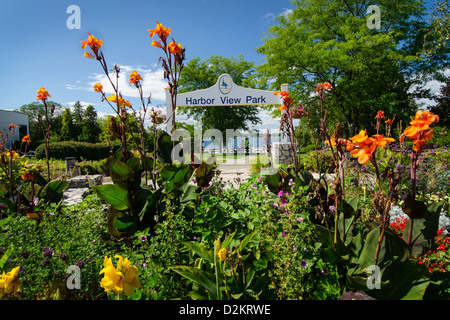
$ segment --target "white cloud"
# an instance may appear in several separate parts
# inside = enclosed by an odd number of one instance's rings
[[[78,101],[82,107],[86,107],[90,105],[95,106],[95,104],[93,103],[82,101]],[[73,101],[70,101],[72,102],[66,102],[65,104],[72,108],[75,104],[77,102]]]
[[[82,86],[70,84],[66,84],[64,85],[65,89],[70,90],[83,90],[84,88]]]
[[[431,94],[438,96],[440,95],[440,91],[441,89],[445,84],[445,82],[441,82],[436,80],[433,80],[426,82],[423,86],[424,89],[429,89]],[[427,108],[436,105],[436,101],[431,99],[427,99],[423,98],[425,99],[417,99],[415,100],[417,104],[418,104],[420,108]],[[450,75],[450,69],[446,69],[443,73],[445,77],[449,77]],[[415,87],[415,86],[411,88],[410,92],[417,87]]]
[[[293,13],[293,10],[291,9],[287,9],[285,8],[281,14],[282,16],[283,14],[286,18]]]
[[[165,89],[167,86],[167,82],[164,78],[164,70],[161,68],[152,69],[144,66],[128,66],[120,66],[120,73],[118,83],[119,90],[123,97],[128,98],[139,98],[139,93],[136,87],[128,82],[130,72],[137,71],[143,79],[142,84],[144,99],[147,99],[150,93],[153,100],[165,101]],[[93,88],[94,84],[98,82],[103,85],[103,91],[107,94],[115,94],[115,93],[110,82],[105,74],[98,74],[96,73],[89,77],[93,80],[88,84],[90,85],[89,90],[94,92]],[[114,84],[116,80],[114,74],[109,74]]]

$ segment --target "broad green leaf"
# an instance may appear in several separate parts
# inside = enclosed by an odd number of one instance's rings
[[[436,202],[428,205],[425,213],[422,219],[414,219],[413,224],[411,240],[412,238],[412,254],[415,256],[420,256],[424,251],[432,246],[438,230],[439,224],[440,212],[444,203]],[[410,234],[409,233],[411,223],[411,219],[408,219],[406,226],[403,232],[403,238],[406,242]]]
[[[6,263],[14,248],[15,247],[11,247],[7,249],[6,252],[5,252],[0,260],[0,270],[1,272],[5,263]]]
[[[114,181],[125,181],[128,179],[132,178],[134,174],[134,170],[129,166],[123,162],[119,160],[118,160],[114,157],[111,156],[107,159],[106,164],[109,170],[111,178]]]
[[[411,219],[419,219],[423,218],[427,210],[427,206],[424,202],[413,199],[409,194],[404,200],[404,204],[402,208],[403,212],[408,215]]]
[[[270,175],[266,175],[265,178],[264,178],[269,190],[274,193],[276,194],[281,190],[282,178],[281,174],[278,171],[276,174]]]
[[[375,263],[376,252],[380,233],[380,228],[376,228],[369,233],[366,238],[365,243],[360,255],[359,262],[362,268],[377,264],[381,268],[388,263],[394,260],[394,258],[399,261],[404,261],[410,258],[410,249],[403,240],[396,235],[392,233],[389,229],[385,231],[379,250],[378,259],[377,263]]]
[[[168,268],[174,271],[184,277],[193,281],[207,290],[210,296],[210,299],[214,300],[218,300],[216,284],[215,281],[215,276],[208,273],[200,269],[194,267],[182,266],[168,266]]]
[[[422,300],[426,290],[430,282],[429,274],[425,266],[409,262],[395,262],[387,267],[382,276],[382,281],[389,281],[390,285],[380,290],[373,290],[375,294],[379,295],[382,299],[397,300]]]
[[[181,197],[181,204],[185,204],[191,201],[195,200],[199,197],[201,189],[200,187],[188,184],[187,183],[184,189],[183,188],[183,193]]]
[[[158,137],[157,142],[157,148],[156,152],[158,160],[163,164],[168,164],[172,163],[172,156],[173,142],[170,135],[165,132],[164,132]]]
[[[96,192],[99,197],[109,203],[113,207],[118,210],[124,210],[129,209],[130,205],[128,197],[128,191],[117,186],[118,185],[105,184],[107,185],[94,186],[92,187]]]
[[[240,243],[237,249],[238,252],[242,252],[242,250],[244,250],[247,245],[251,240],[254,237],[255,233],[256,232],[253,232],[245,237]]]
[[[135,223],[134,218],[129,216],[126,216],[122,217],[118,217],[113,220],[113,227],[122,233],[131,234],[135,233],[137,231],[137,227]]]
[[[214,257],[213,252],[202,245],[196,243],[190,242],[181,242],[189,248],[195,253],[203,259],[204,259],[209,262],[214,263]]]
[[[55,203],[59,202],[62,198],[62,195],[65,189],[68,185],[68,181],[55,180],[57,181],[52,181],[47,184],[42,190],[40,193],[40,198],[45,200],[44,201],[46,202]]]
[[[236,233],[236,231],[233,232],[233,233],[226,237],[226,238],[221,245],[222,248],[228,248],[234,237]]]

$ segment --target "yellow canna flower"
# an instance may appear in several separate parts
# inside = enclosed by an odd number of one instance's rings
[[[13,294],[17,293],[20,289],[21,288],[21,284],[19,282],[18,275],[20,267],[19,266],[6,273],[5,275],[4,271],[0,277],[0,298],[7,294]]]
[[[13,151],[10,152],[9,151],[6,155],[8,156],[6,157],[12,157],[12,159],[16,159],[20,158],[19,154],[17,152]]]
[[[225,261],[227,257],[227,254],[228,252],[226,248],[221,248],[218,253],[218,256],[221,261]]]
[[[136,266],[131,265],[131,263],[126,257],[125,259],[119,255],[114,256],[119,259],[117,266],[117,270],[124,275],[123,284],[123,289],[126,296],[130,296],[134,289],[134,288],[139,289],[141,286],[138,279],[138,270]]]
[[[136,289],[140,288],[141,286],[138,279],[138,270],[136,266],[131,265],[131,263],[126,257],[125,259],[119,255],[114,256],[119,259],[117,264],[117,268],[115,268],[110,257],[105,256],[104,263],[104,268],[99,272],[104,274],[104,276],[100,283],[101,287],[105,289],[106,292],[123,293],[127,296],[131,295],[135,287]]]
[[[104,268],[100,272],[99,274],[105,274],[100,283],[101,287],[107,292],[121,293],[123,289],[122,283],[123,275],[119,273],[112,263],[112,259],[105,256],[104,262],[103,264]]]

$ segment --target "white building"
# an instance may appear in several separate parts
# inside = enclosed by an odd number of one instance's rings
[[[6,137],[6,134],[9,133],[9,125],[12,124],[16,125],[18,127],[14,131],[14,141],[20,141],[24,136],[29,134],[29,126],[28,115],[24,113],[19,112],[10,110],[0,110],[0,131],[2,132],[4,137]],[[8,141],[7,146],[5,147],[9,148],[12,141]]]

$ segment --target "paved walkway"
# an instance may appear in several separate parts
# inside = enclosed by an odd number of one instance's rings
[[[226,188],[235,187],[239,187],[240,183],[250,177],[251,173],[251,162],[254,156],[247,156],[237,159],[230,159],[218,165],[218,170],[220,170],[220,176],[226,184]]]
[[[225,189],[232,188],[238,188],[241,183],[251,176],[251,163],[256,163],[256,154],[235,159],[230,159],[218,165],[218,170],[220,170],[220,176],[225,185]],[[88,193],[89,189],[89,183],[95,176],[82,176],[72,179],[74,180],[79,179],[81,182],[74,186],[71,186],[64,192],[63,197],[64,201],[69,205],[77,203],[83,200]],[[111,184],[113,183],[110,177],[103,177],[102,181],[94,184]],[[334,174],[327,175],[327,180],[331,183],[334,179]],[[318,180],[320,174],[316,173],[312,173],[314,178]]]

